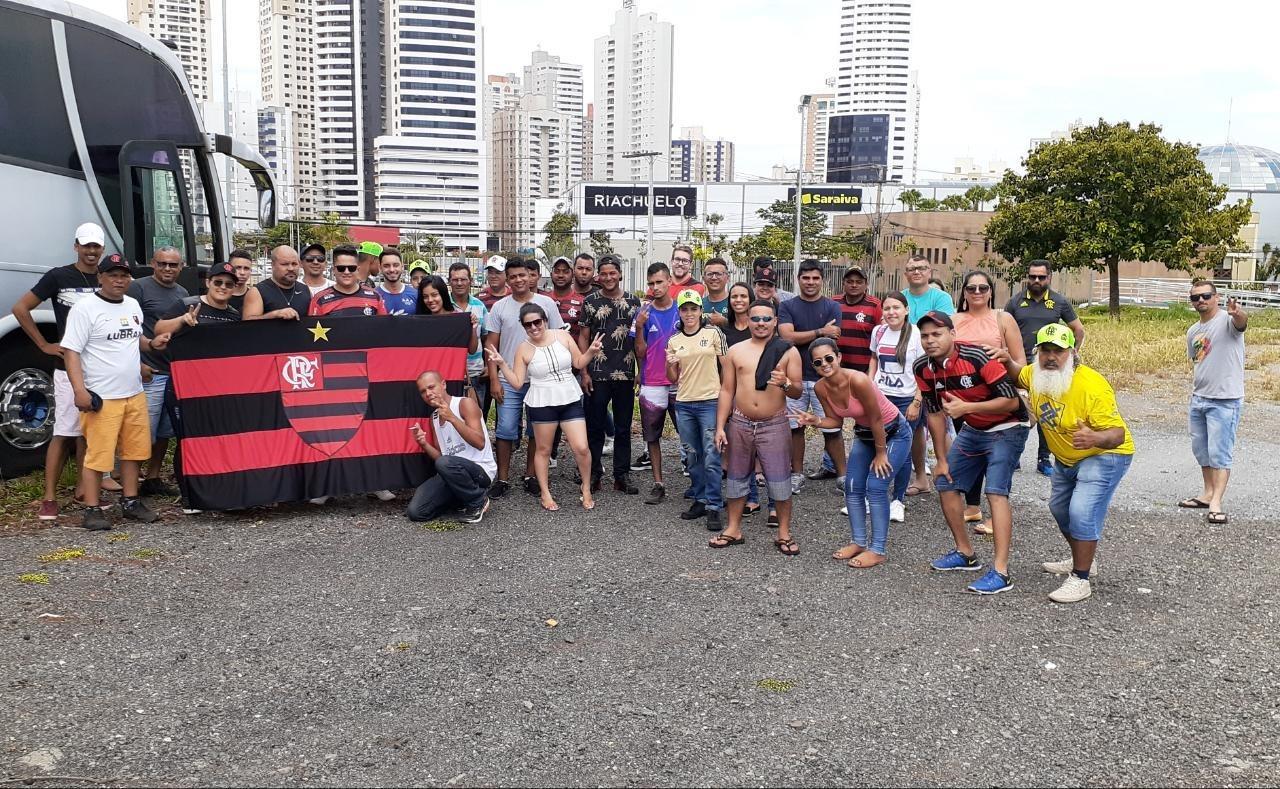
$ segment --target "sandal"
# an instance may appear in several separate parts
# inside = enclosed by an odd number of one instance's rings
[[[579,499],[582,506],[584,510],[589,511],[594,510],[596,506],[596,502],[594,500],[589,507],[585,503],[584,497],[580,496]]]
[[[1225,512],[1217,511],[1211,511],[1207,513],[1207,523],[1220,525],[1228,523],[1228,517]]]
[[[930,492],[927,488],[922,488],[914,484],[908,486],[905,492],[905,496],[915,496]]]
[[[779,552],[787,556],[794,556],[799,554],[799,545],[791,538],[785,539],[778,539],[774,541],[776,547]]]
[[[556,503],[553,502],[553,506],[548,506],[544,503],[540,502],[543,509],[550,512],[555,512],[560,510],[560,506]]]
[[[753,515],[759,512],[762,508],[760,504],[755,504],[744,507],[743,514],[744,517]]]
[[[860,554],[867,550],[866,548],[854,544],[843,546],[843,547],[833,552],[832,559],[838,561],[849,561]]]
[[[745,543],[745,538],[742,534],[735,538],[721,532],[711,539],[708,544],[710,548],[724,548]]]
[[[973,527],[973,532],[977,534],[986,535],[993,535],[993,528],[989,522],[978,522]]]
[[[983,518],[980,512],[979,513],[970,515],[968,514],[964,515],[964,523],[970,523],[981,522]]]
[[[1192,497],[1179,502],[1178,502],[1177,506],[1181,508],[1192,509],[1208,509],[1210,504],[1196,497]]]
[[[883,565],[885,561],[884,557],[880,557],[879,561],[863,563],[867,554],[874,554],[874,552],[868,551],[863,551],[851,559],[847,562],[848,566],[858,569],[868,569]]]
[[[769,512],[766,524],[768,528],[779,528],[780,524],[779,517],[776,512]]]
[[[524,476],[522,479],[522,484],[525,490],[531,495],[540,496],[541,494],[541,488],[536,478],[531,476]]]

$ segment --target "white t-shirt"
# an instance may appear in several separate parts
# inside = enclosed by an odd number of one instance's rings
[[[69,311],[62,347],[80,354],[85,386],[105,400],[127,399],[143,391],[140,366],[140,339],[143,335],[143,315],[139,302],[125,295],[120,302],[112,302],[96,293],[77,302]]]
[[[318,292],[334,285],[335,281],[326,278],[322,285],[307,285],[307,286],[313,299]],[[304,281],[303,284],[307,284]]]
[[[917,391],[917,385],[913,371],[913,365],[924,353],[919,337],[919,332],[913,328],[906,352],[904,363],[899,365],[896,356],[897,347],[901,334],[901,330],[895,330],[882,323],[873,328],[870,343],[871,349],[877,360],[877,370],[875,382],[880,390],[888,397],[913,397]]]

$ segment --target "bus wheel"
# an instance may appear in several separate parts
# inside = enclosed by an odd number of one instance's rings
[[[44,447],[52,436],[55,415],[51,372],[54,359],[31,346],[24,344],[0,353],[0,473],[6,478],[11,478],[41,467],[44,462]]]

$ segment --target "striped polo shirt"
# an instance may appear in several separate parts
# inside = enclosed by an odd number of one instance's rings
[[[999,398],[1015,398],[1018,403],[1014,411],[1003,413],[970,413],[957,420],[961,424],[980,431],[994,431],[1028,423],[1028,417],[1004,366],[999,362],[988,357],[979,347],[956,341],[950,355],[939,364],[927,356],[917,359],[913,369],[922,398],[928,412],[937,413],[942,411],[942,392],[950,392],[954,397],[967,402],[984,402]]]
[[[839,305],[841,313],[839,346],[842,367],[857,370],[865,373],[868,369],[871,358],[870,341],[872,331],[881,321],[881,301],[873,296],[865,295],[856,305],[849,305],[845,297],[833,299]]]

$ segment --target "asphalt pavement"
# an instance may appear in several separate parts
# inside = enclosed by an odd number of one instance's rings
[[[555,479],[562,512],[549,514],[518,489],[497,503],[481,525],[423,527],[402,518],[403,505],[365,499],[186,518],[92,534],[61,526],[0,539],[0,668],[7,683],[0,726],[0,773],[7,779],[41,776],[40,786],[80,783],[59,775],[114,785],[984,785],[1274,785],[1280,782],[1279,491],[1280,407],[1250,405],[1228,502],[1231,524],[1213,527],[1173,502],[1199,492],[1198,475],[1174,404],[1125,397],[1139,453],[1109,517],[1092,600],[1056,605],[1045,597],[1061,581],[1040,571],[1039,562],[1067,556],[1044,504],[1049,481],[1033,472],[1034,436],[1015,484],[1014,591],[990,599],[963,593],[969,574],[929,572],[928,562],[951,545],[933,494],[908,499],[907,523],[892,525],[887,565],[859,572],[828,557],[848,536],[833,483],[809,482],[796,502],[799,557],[780,556],[760,515],[748,521],[745,545],[711,551],[703,523],[679,521],[681,481],[661,506],[606,490],[594,513],[581,512],[563,464]],[[44,564],[38,558],[60,548],[85,548],[85,557]],[[46,573],[48,585],[17,582],[25,573]]]

